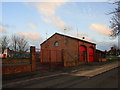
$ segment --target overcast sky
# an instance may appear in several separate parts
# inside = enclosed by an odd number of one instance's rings
[[[26,37],[31,45],[35,45],[35,46],[39,47],[39,44],[43,42],[46,38],[48,38],[56,32],[64,34],[82,39],[82,37],[85,37],[85,40],[96,43],[97,45],[97,49],[104,50],[109,50],[110,48],[113,44],[117,44],[117,38],[115,39],[110,39],[109,35],[111,30],[109,27],[110,25],[109,21],[110,21],[111,16],[106,14],[108,13],[112,11],[113,11],[116,6],[109,2],[71,2],[68,0],[64,0],[64,2],[59,2],[59,0],[56,1],[58,2],[0,2],[0,35],[6,35],[17,34]],[[65,31],[63,30],[66,29]]]

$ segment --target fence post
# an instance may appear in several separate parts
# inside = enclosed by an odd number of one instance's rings
[[[35,47],[33,46],[30,47],[31,59],[31,71],[35,71],[36,69],[36,60]]]

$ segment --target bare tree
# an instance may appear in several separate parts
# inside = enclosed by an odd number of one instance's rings
[[[27,52],[29,48],[29,46],[28,41],[24,38],[26,37],[22,37],[17,35],[13,35],[11,39],[12,41],[11,45],[12,49],[12,50],[16,52],[16,51],[19,52]]]
[[[117,5],[117,9],[116,7],[114,11],[109,14],[112,14],[113,15],[111,19],[110,24],[111,24],[110,27],[112,30],[114,32],[110,35],[114,37],[119,36],[120,32],[120,1],[115,1],[117,2],[113,3]]]
[[[18,45],[17,47],[18,40],[18,36],[14,35],[12,35],[11,40],[11,49],[16,52],[17,50],[18,52]]]
[[[0,51],[3,53],[5,49],[7,49],[9,46],[9,40],[8,36],[2,36],[0,39]]]
[[[110,21],[110,27],[112,30],[112,34],[109,36],[113,37],[117,37],[118,35],[118,47],[120,50],[120,0],[114,0],[114,3],[112,3],[117,5],[117,6],[114,11],[109,14],[112,14],[112,17]]]
[[[18,50],[21,52],[27,52],[29,48],[28,41],[24,38],[26,37],[22,37],[20,36],[19,35],[18,40],[17,46],[18,44]]]

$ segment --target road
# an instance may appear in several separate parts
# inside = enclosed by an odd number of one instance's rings
[[[44,78],[41,78],[30,81],[26,83],[27,82],[20,84],[16,84],[6,87],[7,88],[118,88],[118,69],[120,69],[120,67],[113,69],[103,73],[99,75],[93,77],[85,76],[76,76],[76,75],[72,73],[68,73],[55,76],[48,77]]]

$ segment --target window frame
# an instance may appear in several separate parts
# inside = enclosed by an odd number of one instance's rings
[[[58,47],[59,46],[59,42],[57,41],[55,41],[54,44],[55,47]]]

